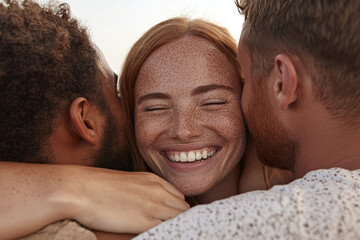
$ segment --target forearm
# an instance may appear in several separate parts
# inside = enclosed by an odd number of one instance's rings
[[[167,182],[151,173],[127,172],[72,165],[21,164],[0,162],[0,188],[1,192],[0,207],[1,211],[0,222],[0,235],[4,238],[15,238],[29,234],[53,222],[64,219],[74,219],[87,228],[106,232],[127,233],[140,233],[162,222],[175,216],[189,208],[182,194]]]
[[[4,162],[0,162],[0,187],[1,191],[0,206],[1,211],[0,218],[0,235],[5,239],[11,239],[20,237],[36,231],[50,223],[54,222],[61,219],[66,218],[66,211],[62,211],[66,208],[66,203],[57,197],[57,186],[62,180],[62,170],[67,166],[39,164],[27,164]]]

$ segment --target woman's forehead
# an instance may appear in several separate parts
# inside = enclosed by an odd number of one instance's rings
[[[212,84],[220,84],[233,85],[238,81],[235,69],[231,63],[224,54],[208,41],[199,37],[186,37],[165,45],[158,49],[146,60],[141,69],[136,82],[136,91],[145,92],[158,90],[166,91],[173,87],[180,89]]]
[[[212,43],[200,37],[192,36],[187,36],[162,46],[152,53],[146,60],[141,68],[140,73],[152,73],[171,74],[178,71],[185,71],[192,69],[196,66],[197,73],[201,74],[201,71],[207,68],[211,68],[215,70],[222,68],[226,65],[229,65],[229,62],[225,55]]]

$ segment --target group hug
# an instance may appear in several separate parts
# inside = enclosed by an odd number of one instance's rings
[[[234,39],[226,28],[205,20],[175,16],[152,27],[133,44],[119,72],[113,72],[100,49],[93,43],[86,28],[72,15],[68,4],[56,2],[40,3],[35,0],[1,0],[0,8],[0,239],[46,240],[79,239],[83,240],[144,239],[360,239],[360,1],[304,0],[235,0],[234,6],[245,18],[240,39]]]

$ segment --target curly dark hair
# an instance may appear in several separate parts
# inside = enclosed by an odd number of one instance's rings
[[[0,159],[21,162],[32,162],[34,158],[38,162],[48,162],[43,150],[52,131],[56,125],[55,118],[60,112],[68,107],[73,99],[81,96],[86,98],[101,109],[105,109],[106,104],[104,95],[99,85],[101,81],[99,77],[98,56],[89,38],[86,28],[80,26],[76,20],[71,17],[69,6],[55,2],[42,6],[31,0],[18,1],[12,0],[5,0],[0,5],[0,140]]]

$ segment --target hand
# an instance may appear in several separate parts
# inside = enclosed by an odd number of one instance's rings
[[[139,234],[155,226],[163,221],[174,217],[185,210],[189,209],[189,205],[185,202],[183,194],[170,184],[161,178],[151,173],[145,172],[127,172],[96,168],[73,166],[63,173],[62,180],[57,192],[52,200],[56,204],[53,206],[63,206],[59,209],[66,218],[71,218],[76,220],[84,226],[88,228],[107,232]]]

